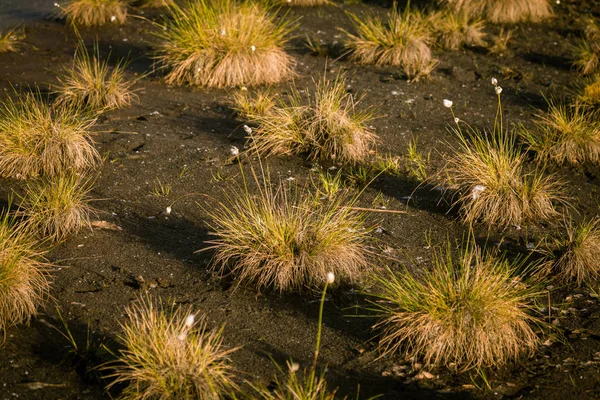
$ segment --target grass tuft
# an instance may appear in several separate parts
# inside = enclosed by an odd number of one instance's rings
[[[68,22],[75,26],[82,26],[87,27],[98,26],[110,23],[124,24],[127,18],[127,1],[123,0],[71,0],[64,6],[60,6],[60,10],[58,13],[58,18],[66,18]]]
[[[14,218],[4,211],[0,219],[0,332],[5,333],[6,328],[27,321],[36,313],[36,309],[48,295],[49,287],[48,269],[49,265],[42,260],[44,252],[39,250],[35,240],[22,225],[17,225]]]
[[[297,89],[293,86],[287,104],[279,102],[272,105],[272,97],[266,103],[269,107],[260,106],[263,111],[252,115],[245,111],[243,103],[237,106],[248,117],[260,126],[251,136],[251,148],[263,156],[307,153],[310,159],[327,159],[345,163],[356,163],[364,161],[369,157],[377,137],[367,125],[374,118],[369,111],[357,111],[356,107],[360,101],[346,91],[346,81],[341,75],[334,80],[321,79],[317,84],[314,95],[307,102],[303,101]]]
[[[428,366],[444,366],[463,371],[473,368],[492,367],[498,368],[510,361],[533,352],[538,344],[538,339],[530,324],[535,321],[529,312],[531,306],[529,299],[534,292],[515,275],[515,268],[506,260],[483,256],[481,250],[472,245],[455,257],[450,248],[435,254],[432,271],[426,271],[420,279],[405,270],[401,276],[391,273],[376,277],[383,290],[376,296],[375,309],[383,319],[375,326],[382,330],[379,346],[383,355],[402,351],[407,358],[420,359]]]
[[[579,224],[569,223],[566,227],[566,234],[554,239],[549,245],[550,253],[553,259],[549,262],[545,264],[545,274],[554,273],[559,280],[567,283],[574,282],[579,286],[586,284],[592,284],[596,283],[600,277],[600,265],[598,262],[600,255],[600,219],[596,219],[585,221]]]
[[[584,105],[589,106],[596,109],[600,109],[600,74],[598,74],[585,85],[581,93],[578,97],[579,102],[580,102]]]
[[[483,18],[493,23],[508,23],[531,22],[538,22],[547,19],[553,15],[551,5],[549,0],[440,0],[451,12],[459,12],[471,17]]]
[[[302,7],[311,7],[322,6],[331,4],[331,0],[280,0],[276,1],[284,5]]]
[[[120,353],[117,361],[104,367],[113,371],[107,378],[114,378],[108,387],[123,383],[129,384],[121,394],[119,399],[219,399],[224,397],[225,393],[237,387],[233,381],[233,369],[230,364],[229,355],[237,349],[225,349],[223,345],[222,330],[209,330],[204,317],[199,318],[192,312],[191,307],[185,308],[172,306],[169,311],[160,306],[155,306],[149,297],[143,297],[125,309],[127,322],[121,324],[122,334],[118,337],[125,347]]]
[[[136,6],[138,6],[142,8],[152,8],[171,7],[176,5],[175,0],[140,0],[136,2]]]
[[[25,179],[43,175],[52,176],[68,171],[80,172],[92,169],[100,163],[100,157],[90,138],[90,130],[96,120],[84,115],[76,108],[71,105],[53,107],[42,100],[39,94],[28,93],[18,99],[8,98],[0,106],[0,143],[0,176]]]
[[[15,29],[11,29],[4,33],[0,32],[0,53],[10,52],[14,52],[17,50],[17,46],[20,40],[24,39],[24,34]]]
[[[335,274],[340,282],[353,282],[358,280],[368,265],[367,232],[362,226],[363,216],[344,204],[345,196],[340,195],[326,202],[315,201],[315,196],[302,190],[286,188],[283,184],[274,189],[266,182],[256,197],[249,193],[247,188],[233,190],[226,194],[228,198],[227,204],[220,203],[220,207],[209,211],[216,239],[208,242],[214,252],[212,268],[222,275],[229,271],[241,282],[247,281],[255,284],[258,289],[267,288],[281,291],[299,291],[306,287],[321,287],[329,271]]]
[[[464,46],[486,46],[485,40],[486,34],[484,31],[485,26],[485,22],[481,20],[472,18],[463,13],[454,13],[446,11],[431,14],[429,18],[436,38],[435,42],[444,49],[451,50],[457,50]]]
[[[593,113],[588,113],[585,106],[578,104],[571,106],[554,102],[550,102],[548,111],[543,114],[538,114],[534,120],[535,128],[531,130],[523,128],[519,129],[519,134],[532,151],[536,152],[536,157],[541,161],[549,160],[558,164],[580,165],[588,162],[596,164],[600,163],[600,122],[595,120]]]
[[[286,36],[292,28],[291,24],[283,19],[279,20],[259,4],[248,1],[239,3],[232,0],[199,0],[189,3],[187,8],[171,7],[171,18],[157,35],[165,41],[160,50],[159,60],[169,71],[165,79],[168,84],[182,85],[186,84],[210,87],[252,86],[280,82],[293,76],[293,59],[282,49],[287,41]]]
[[[573,50],[576,59],[573,64],[580,73],[584,75],[588,75],[600,72],[600,27],[594,20],[590,20],[587,25],[584,31],[584,38]]]
[[[21,198],[21,209],[20,214],[27,218],[26,224],[30,230],[45,238],[55,241],[60,241],[86,227],[91,229],[90,215],[95,211],[88,205],[87,193],[91,190],[91,182],[83,181],[79,176],[72,174],[62,174],[49,178],[44,178],[27,182],[25,186],[25,193]]]
[[[60,83],[56,90],[58,96],[56,100],[57,104],[69,104],[81,108],[88,107],[94,110],[105,110],[121,108],[129,105],[135,100],[136,96],[130,89],[134,82],[127,82],[125,76],[125,69],[126,63],[119,62],[116,66],[111,69],[107,60],[101,61],[99,55],[99,50],[96,43],[94,53],[91,57],[83,43],[79,44],[75,54],[72,66],[64,71],[64,76],[58,79]]]
[[[429,46],[433,41],[433,34],[428,18],[418,10],[411,9],[407,6],[403,12],[399,12],[395,4],[387,18],[384,22],[380,18],[373,16],[359,16],[351,13],[347,13],[354,23],[356,34],[347,33],[348,37],[347,45],[351,53],[351,58],[362,64],[373,64],[379,66],[385,66],[400,67],[409,79],[416,79],[420,77],[429,75],[437,63],[432,57],[431,50]]]
[[[525,165],[526,155],[520,152],[513,136],[505,133],[494,134],[488,139],[476,130],[468,140],[462,132],[455,131],[459,139],[459,147],[444,168],[442,175],[443,184],[447,187],[454,187],[458,190],[460,209],[463,220],[469,224],[480,222],[490,227],[519,226],[523,223],[545,221],[558,215],[553,203],[563,201],[559,190],[560,184],[536,169],[528,170]]]

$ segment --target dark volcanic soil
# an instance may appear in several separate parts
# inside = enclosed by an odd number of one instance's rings
[[[210,327],[225,325],[224,340],[226,346],[242,348],[231,356],[241,377],[268,383],[277,371],[270,357],[282,364],[291,357],[305,367],[311,362],[316,332],[319,293],[279,296],[217,280],[207,270],[211,252],[196,253],[210,237],[205,208],[215,206],[223,190],[241,182],[240,166],[228,162],[230,146],[244,147],[245,134],[231,109],[231,95],[237,90],[205,90],[167,86],[153,69],[154,26],[145,19],[130,18],[127,24],[80,32],[88,45],[98,38],[101,52],[115,60],[129,55],[129,79],[140,79],[136,85],[139,101],[130,108],[100,115],[94,140],[105,158],[92,193],[99,220],[108,222],[109,229],[96,228],[66,240],[48,255],[55,265],[50,301],[30,325],[10,328],[0,352],[0,399],[97,399],[109,397],[94,372],[85,373],[87,367],[111,359],[100,351],[83,361],[71,356],[69,343],[49,324],[62,328],[56,306],[83,349],[88,332],[95,341],[104,340],[113,350],[125,307],[143,292],[189,306],[207,315]],[[452,99],[457,116],[475,126],[491,128],[497,100],[489,80],[494,76],[500,80],[506,123],[529,123],[532,115],[546,104],[543,98],[571,94],[582,81],[571,68],[571,47],[580,37],[584,16],[600,16],[600,2],[564,0],[556,8],[557,18],[545,24],[516,26],[509,51],[500,56],[487,55],[484,48],[438,53],[439,65],[429,80],[409,83],[394,69],[358,66],[342,58],[334,60],[312,55],[302,44],[306,33],[334,47],[345,38],[338,28],[351,29],[344,11],[385,13],[388,4],[344,5],[289,10],[289,17],[302,17],[289,51],[297,59],[297,86],[310,88],[325,70],[331,77],[345,70],[351,92],[365,95],[362,106],[373,108],[380,117],[373,124],[380,139],[378,152],[403,155],[411,138],[417,137],[420,151],[431,154],[431,172],[438,170],[454,141],[446,126],[453,120],[441,100]],[[339,395],[364,398],[380,394],[386,399],[474,398],[587,399],[600,398],[600,300],[588,290],[554,286],[549,291],[556,332],[539,332],[545,342],[534,356],[500,370],[486,372],[487,386],[481,376],[433,370],[434,379],[422,379],[418,367],[398,356],[378,359],[370,319],[353,317],[364,300],[355,290],[346,289],[331,293],[325,306],[324,329],[320,362],[328,367],[327,377],[331,387],[339,386]],[[396,258],[415,271],[428,267],[431,256],[427,236],[435,244],[462,238],[466,231],[438,192],[411,179],[381,176],[361,195],[361,205],[367,208],[381,191],[389,209],[408,210],[404,215],[370,214],[369,224],[383,228],[383,233],[373,232],[373,251],[382,257],[376,265],[398,265],[384,260],[381,248],[391,248]],[[72,29],[61,22],[35,17],[49,5],[24,2],[30,13],[2,12],[0,27],[27,16],[22,26],[27,36],[18,53],[0,54],[0,97],[35,86],[47,90],[63,67],[70,65],[77,41]],[[579,216],[594,217],[598,212],[598,170],[566,168],[553,171],[562,179]],[[295,178],[299,185],[310,181],[312,165],[299,157],[268,159],[272,177],[279,179]],[[555,227],[540,226],[492,233],[488,243],[496,243],[504,234],[511,249],[525,250],[527,244]],[[172,188],[167,197],[152,194],[159,182]],[[257,159],[243,157],[242,168],[258,167]],[[16,185],[5,180],[2,186],[5,198]],[[160,18],[160,12],[146,12],[145,18]],[[489,35],[497,34],[499,27],[489,26]],[[171,216],[160,215],[171,204]],[[290,84],[278,86],[283,93]]]

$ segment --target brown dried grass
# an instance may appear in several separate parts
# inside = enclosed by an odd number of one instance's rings
[[[452,11],[464,13],[470,17],[484,18],[485,20],[496,23],[538,22],[550,18],[553,14],[551,4],[549,0],[441,0],[439,1]]]
[[[189,4],[185,9],[178,6],[170,7],[171,18],[157,35],[164,40],[158,59],[169,71],[165,79],[168,84],[182,85],[186,84],[210,87],[253,86],[264,84],[277,83],[293,77],[293,58],[286,53],[283,48],[287,41],[286,36],[293,27],[284,19],[278,20],[259,4],[246,1],[240,3],[230,0],[200,0]]]

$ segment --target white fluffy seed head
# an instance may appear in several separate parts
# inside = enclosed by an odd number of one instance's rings
[[[492,78],[491,81],[492,85],[497,86],[498,84],[498,82],[496,78]]]
[[[235,146],[231,146],[230,149],[230,154],[235,157],[239,156],[239,149]]]
[[[335,279],[335,276],[333,272],[328,272],[327,275],[327,283],[330,284],[334,283]]]
[[[495,88],[495,93],[498,95],[500,95],[503,89],[501,88],[503,87],[497,86]]]
[[[186,318],[185,325],[187,328],[191,328],[193,326],[195,319],[195,315],[193,314],[191,314]]]
[[[484,185],[476,185],[472,190],[472,199],[475,200],[487,189]]]
[[[289,368],[292,373],[294,373],[298,371],[299,369],[299,364],[295,362],[293,362],[289,364]]]
[[[448,108],[451,108],[453,104],[454,103],[450,100],[446,99],[443,100],[443,105]]]
[[[252,128],[247,125],[243,125],[243,128],[245,132],[249,135],[253,133]]]

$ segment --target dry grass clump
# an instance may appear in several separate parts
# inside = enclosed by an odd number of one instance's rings
[[[8,98],[0,106],[0,175],[4,176],[24,179],[43,175],[52,176],[68,171],[75,171],[79,172],[91,169],[99,164],[101,158],[90,138],[90,130],[96,120],[82,114],[79,110],[71,105],[53,107],[42,100],[39,95],[28,93],[18,99]]]
[[[204,318],[196,318],[190,307],[186,308],[172,306],[170,310],[166,310],[161,306],[156,307],[150,297],[145,297],[126,308],[126,322],[121,324],[122,334],[118,337],[126,349],[121,351],[117,362],[105,367],[114,372],[108,378],[114,378],[109,387],[122,383],[129,383],[118,398],[123,399],[204,399],[214,400],[224,398],[225,394],[236,387],[233,381],[233,369],[230,364],[229,354],[237,349],[225,349],[223,345],[222,330],[209,330]]]
[[[261,386],[252,385],[256,397],[251,397],[252,399],[271,400],[335,400],[336,390],[331,390],[327,388],[327,383],[323,374],[318,376],[314,370],[307,371],[303,374],[298,373],[299,365],[292,362],[287,363],[288,372],[285,381],[277,377],[274,383],[274,388]]]
[[[596,164],[600,162],[600,122],[595,119],[593,114],[586,112],[586,108],[579,104],[572,106],[550,102],[548,111],[543,114],[538,114],[534,120],[535,128],[530,130],[523,128],[518,132],[530,149],[536,152],[536,156],[540,161],[549,160],[560,165],[566,164],[579,165],[587,162]]]
[[[24,35],[20,34],[15,28],[4,33],[0,32],[0,53],[11,52],[15,52],[17,47],[18,43]]]
[[[463,46],[486,46],[485,40],[486,34],[484,31],[485,25],[484,21],[472,18],[463,13],[454,13],[447,11],[430,15],[430,22],[436,37],[435,41],[440,47],[450,50],[456,50]]]
[[[170,7],[174,6],[176,4],[174,0],[140,0],[135,3],[138,7],[145,8],[151,8]]]
[[[16,324],[28,321],[36,312],[37,307],[47,295],[49,290],[48,265],[43,259],[43,252],[38,249],[35,241],[23,226],[15,223],[14,219],[5,210],[0,218],[0,331],[4,333],[6,328]]]
[[[600,255],[600,219],[596,219],[585,221],[579,224],[569,223],[566,227],[566,235],[555,238],[549,243],[550,253],[553,259],[549,262],[545,264],[545,274],[554,273],[557,278],[562,281],[567,283],[574,282],[579,286],[583,284],[592,284],[596,283],[600,277],[600,263],[598,262]]]
[[[252,94],[246,90],[237,91],[233,95],[234,108],[239,117],[247,119],[255,119],[259,117],[267,115],[277,104],[277,94],[270,88],[263,90],[258,90]]]
[[[124,24],[127,17],[127,1],[123,0],[71,0],[64,6],[60,6],[60,10],[58,14],[59,18],[66,18],[68,22],[74,25],[87,27],[103,25],[107,23],[113,23]]]
[[[497,35],[493,36],[490,46],[488,48],[488,53],[495,55],[501,55],[508,51],[508,45],[512,39],[513,34],[515,30],[509,30],[502,27]]]
[[[480,17],[494,23],[514,23],[530,21],[531,22],[538,22],[553,16],[551,5],[549,0],[439,0],[448,8],[454,12],[460,12],[472,17]]]
[[[239,3],[231,0],[200,0],[189,4],[185,9],[178,6],[170,7],[171,19],[158,34],[165,41],[160,50],[159,60],[169,71],[166,77],[166,83],[180,85],[186,84],[212,87],[252,86],[280,82],[293,76],[293,59],[282,49],[287,41],[285,37],[292,28],[289,22],[278,20],[259,4],[248,1]]]
[[[76,51],[72,66],[64,71],[64,76],[58,78],[60,84],[56,91],[58,95],[56,100],[57,104],[71,103],[73,106],[81,108],[88,107],[94,110],[114,109],[129,106],[137,96],[131,91],[134,81],[127,81],[125,77],[125,64],[119,63],[111,69],[107,60],[100,61],[98,48],[91,57],[82,42]]]
[[[442,179],[444,186],[456,188],[459,194],[458,202],[463,220],[470,224],[480,222],[490,227],[519,226],[523,223],[545,221],[558,215],[553,203],[563,201],[559,190],[561,186],[549,176],[544,176],[543,172],[536,169],[528,170],[525,165],[526,155],[521,153],[515,143],[515,138],[507,134],[499,134],[486,138],[478,132],[474,132],[470,140],[457,131],[460,142],[459,147],[454,155],[450,159],[443,170]]]
[[[214,252],[212,268],[222,275],[229,271],[241,282],[247,281],[255,284],[259,289],[270,288],[280,291],[296,291],[308,287],[321,287],[329,271],[335,274],[339,281],[352,282],[357,280],[368,265],[366,241],[367,234],[362,225],[363,216],[344,205],[345,196],[339,196],[327,202],[318,202],[313,195],[304,191],[293,190],[282,185],[275,189],[265,183],[256,197],[246,190],[238,188],[227,194],[228,203],[209,211],[216,239],[208,242]]]
[[[578,100],[583,104],[595,108],[600,108],[600,74],[595,76],[592,80],[587,83],[584,87],[581,94],[578,96]]]
[[[331,0],[277,0],[279,3],[290,6],[306,7],[310,7],[321,6],[331,4]]]
[[[427,76],[433,69],[437,62],[433,60],[429,45],[433,42],[433,36],[428,18],[418,10],[414,10],[407,7],[404,12],[399,12],[395,5],[385,22],[378,17],[372,16],[359,16],[351,13],[347,14],[353,19],[357,35],[349,33],[347,45],[351,53],[351,58],[362,64],[373,64],[379,66],[387,66],[400,67],[409,79],[415,79],[421,76]]]
[[[574,63],[575,68],[582,74],[587,75],[595,73],[600,71],[600,27],[591,19],[586,27],[584,34],[584,38],[574,50],[576,60]]]
[[[346,91],[345,78],[339,77],[331,81],[324,78],[317,83],[314,95],[307,102],[303,101],[297,89],[292,87],[288,103],[276,102],[268,96],[262,103],[255,103],[261,109],[254,114],[245,103],[238,104],[238,109],[248,118],[258,124],[258,128],[251,136],[251,147],[263,156],[307,153],[310,159],[328,159],[340,162],[355,163],[365,161],[371,153],[377,137],[368,126],[373,117],[369,111],[357,111],[356,106],[361,101]]]
[[[463,371],[473,368],[500,367],[509,361],[533,352],[538,344],[538,339],[530,324],[535,321],[529,313],[531,305],[529,299],[534,292],[515,275],[515,268],[505,260],[482,255],[482,251],[472,246],[462,251],[457,258],[452,257],[450,246],[446,251],[435,254],[432,271],[426,271],[420,279],[405,270],[401,276],[390,273],[376,278],[382,288],[382,293],[375,296],[380,300],[373,303],[383,319],[375,326],[382,329],[379,346],[383,354],[402,352],[409,358],[416,358],[431,366],[444,366]]]
[[[90,181],[83,181],[79,176],[68,173],[47,178],[43,178],[25,183],[25,194],[21,197],[20,214],[27,218],[26,225],[40,236],[55,241],[59,241],[87,227],[91,229],[90,215],[94,211],[88,204],[87,194],[91,189]]]

